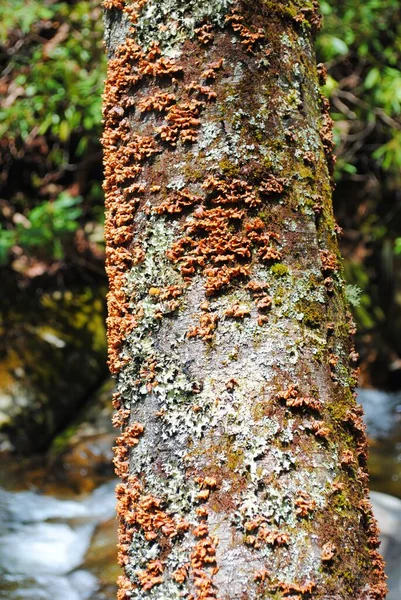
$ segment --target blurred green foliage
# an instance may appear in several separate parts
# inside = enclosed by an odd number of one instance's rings
[[[81,197],[72,197],[63,191],[55,202],[46,201],[31,209],[26,216],[19,215],[14,228],[10,230],[0,228],[0,264],[6,263],[9,251],[13,246],[17,246],[25,251],[29,255],[33,255],[45,260],[61,260],[64,256],[64,242],[78,229],[80,216],[82,216]]]
[[[2,71],[0,100],[0,162],[2,167],[0,213],[0,264],[13,264],[14,249],[50,263],[65,259],[65,246],[73,244],[74,235],[78,228],[94,230],[91,221],[102,223],[103,218],[100,163],[101,99],[106,62],[102,41],[103,31],[100,0],[72,1],[14,0],[13,3],[0,3],[0,66]]]
[[[336,214],[344,229],[343,251],[346,282],[361,289],[359,301],[352,309],[358,325],[359,347],[366,362],[378,360],[387,354],[389,363],[396,352],[401,354],[401,320],[395,316],[401,313],[400,295],[398,290],[399,254],[401,257],[401,199],[398,191],[401,186],[401,11],[400,0],[320,0],[323,17],[323,29],[317,39],[317,58],[327,65],[328,76],[325,92],[330,100],[338,160],[335,175],[337,186],[334,196]],[[370,351],[376,358],[366,358]]]
[[[22,46],[9,56],[8,71],[12,78],[11,102],[4,102],[0,110],[0,136],[6,135],[25,139],[30,135],[51,134],[58,137],[61,143],[66,142],[74,130],[82,135],[77,153],[81,154],[87,146],[87,136],[99,135],[101,118],[101,101],[105,64],[105,57],[102,48],[102,26],[99,2],[85,1],[74,3],[60,2],[43,4],[42,0],[15,0],[0,6],[0,44],[6,44],[8,36],[17,35]]]
[[[357,173],[358,153],[369,144],[369,154],[385,170],[397,171],[401,166],[401,17],[400,0],[321,0],[321,8],[324,18],[324,27],[317,41],[318,57],[328,65],[329,73],[326,91],[332,102],[332,115],[336,123],[335,132],[339,157],[337,169],[337,179],[341,178],[342,172]]]

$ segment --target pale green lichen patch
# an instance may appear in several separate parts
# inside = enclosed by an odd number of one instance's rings
[[[182,284],[182,279],[166,257],[166,253],[174,239],[176,227],[175,223],[167,223],[165,219],[151,215],[148,219],[145,228],[142,226],[137,238],[137,242],[141,245],[144,251],[144,260],[130,270],[126,276],[126,290],[135,303],[136,308],[138,300],[148,294],[150,287],[162,287],[170,285],[178,285]]]

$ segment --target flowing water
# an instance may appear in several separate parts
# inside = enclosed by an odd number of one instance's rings
[[[41,494],[39,490],[11,491],[0,487],[0,599],[15,600],[110,600],[115,597],[115,581],[120,571],[116,564],[116,522],[114,516],[114,492],[115,480],[102,484],[90,493],[68,497],[63,487],[64,499],[53,484],[53,495]],[[401,500],[386,494],[401,497],[401,394],[389,394],[374,390],[360,390],[360,401],[364,404],[371,445],[370,467],[372,472],[372,488],[379,491],[372,494],[374,509],[381,527],[383,544],[382,549],[387,560],[390,588],[389,600],[401,600]],[[104,439],[99,437],[99,447]],[[92,445],[97,443],[92,438]]]
[[[99,529],[112,519],[112,531],[105,543],[115,548],[115,506],[114,493],[115,481],[103,485],[82,500],[62,500],[30,491],[16,492],[0,491],[0,520],[1,524],[0,539],[0,597],[12,600],[24,600],[30,598],[37,600],[85,600],[91,598],[108,598],[107,591],[102,591],[106,583],[99,578],[92,557],[92,568],[84,568],[86,560],[94,551]],[[100,564],[103,557],[98,556]]]
[[[358,397],[364,408],[370,443],[370,458],[369,462],[371,489],[393,495],[401,499],[401,392],[391,393],[369,389],[360,389]],[[401,593],[400,595],[397,600],[401,600]]]

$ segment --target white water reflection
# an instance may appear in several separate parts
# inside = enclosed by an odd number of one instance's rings
[[[89,600],[98,587],[98,581],[90,572],[82,571],[76,571],[67,577],[47,576],[40,576],[24,579],[19,575],[5,575],[2,581],[0,592],[0,599],[12,600]]]
[[[82,564],[91,542],[96,527],[99,523],[112,518],[115,512],[114,481],[100,487],[88,497],[81,501],[60,500],[28,491],[13,493],[0,489],[0,597],[9,600],[88,600],[99,586],[96,577],[87,571],[77,570]]]
[[[359,388],[357,400],[363,405],[368,433],[373,439],[389,437],[393,430],[400,426],[401,416],[401,392],[386,392],[375,389],[365,389]]]
[[[0,559],[2,567],[6,572],[26,574],[51,574],[60,575],[65,574],[80,566],[88,549],[95,526],[91,524],[75,528],[63,523],[36,523],[34,524],[25,524],[20,528],[14,527],[7,533],[0,537]]]

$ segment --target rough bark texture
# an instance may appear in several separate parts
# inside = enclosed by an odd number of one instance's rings
[[[233,0],[105,0],[106,38],[110,61],[104,101],[104,130],[107,256],[110,285],[108,322],[111,371],[117,375],[116,425],[123,428],[116,447],[120,525],[120,561],[126,571],[120,580],[119,598],[188,599],[284,599],[377,600],[386,596],[382,562],[377,550],[377,531],[368,499],[365,432],[353,391],[356,380],[350,365],[356,359],[352,341],[353,324],[346,303],[331,202],[330,171],[333,163],[330,120],[320,92],[312,35],[320,20],[311,0],[237,2]]]

